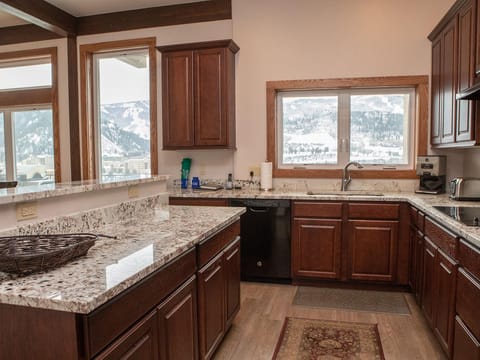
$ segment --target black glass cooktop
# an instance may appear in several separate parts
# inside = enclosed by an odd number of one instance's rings
[[[454,219],[468,226],[479,226],[480,218],[480,207],[472,207],[440,206],[434,206],[434,208],[440,211]]]

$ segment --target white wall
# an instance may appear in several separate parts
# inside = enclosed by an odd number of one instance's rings
[[[295,0],[233,0],[233,38],[239,45],[237,76],[237,151],[235,155],[235,172],[238,177],[247,178],[249,166],[257,164],[266,158],[266,107],[265,82],[271,80],[312,79],[324,78],[430,74],[431,46],[427,36],[455,0]]]
[[[67,39],[59,39],[57,40],[52,40],[28,43],[0,46],[0,53],[15,51],[52,47],[57,47],[58,67],[58,77],[59,115],[60,147],[61,171],[61,177],[63,182],[67,182],[71,180],[69,129],[69,115],[68,92],[68,79],[67,74],[68,70],[67,55]]]
[[[311,79],[341,77],[409,75],[430,74],[431,46],[427,36],[455,0],[289,0],[232,0],[233,19],[213,22],[154,28],[79,37],[77,43],[82,44],[150,36],[155,36],[159,45],[233,38],[241,48],[236,59],[236,106],[237,150],[159,151],[159,172],[171,174],[173,179],[178,177],[181,159],[185,157],[193,157],[192,175],[204,178],[224,178],[229,171],[234,173],[235,178],[248,178],[249,166],[256,166],[266,158],[266,116],[265,83],[270,80]],[[66,71],[66,43],[63,39],[47,42],[0,47],[0,52],[57,44],[59,48],[61,140],[62,174],[64,179],[69,179],[68,138],[68,107]],[[474,156],[464,151],[442,151],[449,156],[448,163],[449,177],[463,175],[465,162],[466,173]],[[157,63],[158,81],[158,97],[159,142],[161,146],[161,61]],[[480,169],[479,160],[474,167]]]

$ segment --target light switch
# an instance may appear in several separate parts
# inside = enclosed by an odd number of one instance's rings
[[[27,202],[25,203],[19,203],[16,205],[16,209],[17,221],[18,221],[37,218],[38,215],[37,202]]]

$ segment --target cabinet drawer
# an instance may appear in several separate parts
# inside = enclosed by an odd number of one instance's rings
[[[454,339],[453,360],[480,360],[480,344],[478,340],[477,340],[458,316],[455,316],[455,332]]]
[[[425,220],[425,234],[432,241],[440,248],[449,255],[456,259],[457,259],[457,236],[442,226],[434,222],[434,221],[427,217]]]
[[[293,207],[293,217],[307,217],[330,218],[342,218],[342,203],[311,202],[294,202]]]
[[[375,219],[398,220],[399,218],[399,204],[393,204],[371,203],[348,203],[348,217],[351,219],[358,219],[377,220]]]
[[[84,316],[85,336],[85,340],[88,353],[90,357],[96,354],[125,331],[146,313],[159,303],[176,288],[181,285],[184,281],[194,274],[196,269],[196,261],[195,250],[193,249],[176,260],[155,272],[145,279],[130,288],[88,315]]]
[[[240,235],[240,221],[236,221],[236,222],[232,224],[212,237],[202,242],[198,246],[198,266],[201,267],[205,265],[208,262],[224,248],[228,244]]]
[[[458,249],[458,260],[469,272],[475,276],[480,279],[480,250],[474,248],[473,246],[462,239],[460,239]]]
[[[480,283],[464,270],[464,268],[459,268],[458,273],[456,295],[456,311],[463,321],[477,338],[480,338],[480,324],[478,311],[480,302]]]

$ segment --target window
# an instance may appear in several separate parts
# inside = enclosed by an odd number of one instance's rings
[[[268,158],[274,162],[274,177],[337,177],[344,166],[350,161],[357,161],[364,165],[361,176],[365,177],[406,178],[414,176],[414,159],[417,151],[426,152],[426,131],[419,124],[426,121],[427,91],[427,77],[393,77],[389,78],[376,78],[267,82],[268,104],[267,108],[268,126]]]
[[[148,176],[157,172],[156,139],[156,114],[155,101],[150,101],[156,97],[155,76],[155,39],[139,39],[106,44],[83,45],[80,49],[82,56],[81,71],[89,72],[90,83],[82,84],[82,92],[83,124],[84,143],[82,147],[84,153],[83,178],[99,178],[105,181],[117,181],[129,176]]]
[[[60,181],[60,167],[59,146],[58,129],[56,71],[56,48],[34,50],[0,54],[0,180],[16,180],[24,184],[39,184]]]
[[[277,121],[279,125],[278,137],[279,155],[278,163],[285,168],[299,166],[312,167],[343,166],[348,162],[354,160],[369,166],[409,167],[412,161],[409,140],[412,135],[411,126],[415,103],[414,88],[398,89],[382,89],[359,90],[295,92],[290,91],[279,92],[277,96],[279,108]]]

